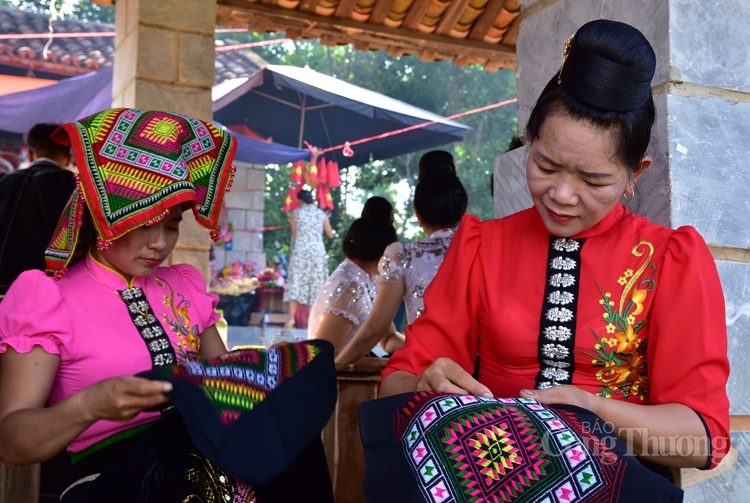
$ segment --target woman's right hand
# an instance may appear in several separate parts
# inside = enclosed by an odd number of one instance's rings
[[[141,412],[168,402],[167,393],[172,390],[172,383],[160,381],[153,381],[144,378],[128,376],[122,376],[107,379],[92,385],[82,391],[81,402],[81,409],[85,417],[93,422],[102,419],[117,421],[126,421],[131,419]]]
[[[435,391],[465,395],[488,397],[494,396],[488,388],[476,380],[458,364],[449,358],[438,358],[422,373],[417,383],[417,391]]]

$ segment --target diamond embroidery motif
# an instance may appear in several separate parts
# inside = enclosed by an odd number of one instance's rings
[[[568,502],[572,502],[578,499],[576,494],[570,482],[566,482],[561,486],[554,491],[555,495],[559,501],[567,503]]]
[[[414,411],[407,413],[408,421],[403,427],[401,441],[405,448],[404,452],[426,501],[450,503],[466,501],[478,502],[546,501],[552,502],[585,500],[584,494],[591,494],[612,482],[603,479],[596,459],[589,458],[581,447],[583,441],[578,431],[562,416],[532,399],[476,399],[476,397],[435,395],[409,405]],[[426,428],[422,428],[422,418],[428,409],[437,415]]]
[[[423,413],[420,417],[420,420],[423,426],[426,427],[430,424],[438,417],[436,412],[434,408],[430,408]]]
[[[585,450],[577,446],[575,446],[564,452],[564,454],[566,459],[571,467],[572,468],[576,468],[580,464],[588,459]]]
[[[417,446],[411,451],[411,456],[414,461],[417,465],[421,463],[421,461],[425,458],[427,454],[427,449],[422,441],[417,444]]]
[[[599,481],[596,472],[591,465],[586,465],[581,471],[576,474],[576,480],[581,493],[585,494],[587,492],[593,487],[597,485]]]
[[[509,471],[521,462],[514,444],[510,438],[509,434],[501,429],[496,424],[491,427],[477,433],[475,438],[469,440],[468,445],[473,449],[472,454],[476,459],[477,464],[483,468],[481,472],[485,479],[485,483],[489,486],[493,481],[497,481]]]
[[[440,481],[431,488],[430,488],[429,492],[432,498],[435,503],[442,503],[449,499],[451,495],[446,486],[443,480]]]
[[[567,273],[556,273],[550,277],[549,281],[552,286],[557,288],[561,287],[566,288],[573,286],[575,283],[575,277]]]
[[[435,465],[434,460],[430,458],[427,460],[419,471],[422,478],[425,483],[430,483],[432,479],[439,475],[440,473]]]

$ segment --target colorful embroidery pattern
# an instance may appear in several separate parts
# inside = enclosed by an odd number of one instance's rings
[[[172,318],[169,317],[167,313],[163,313],[163,322],[167,324],[176,335],[179,341],[175,352],[177,357],[178,361],[196,361],[199,357],[200,346],[199,329],[198,324],[191,326],[191,322],[189,312],[191,306],[190,302],[186,300],[182,294],[176,293],[168,282],[160,278],[155,278],[155,282],[163,288],[165,287],[169,289],[169,295],[164,295],[163,300],[164,306],[171,310]],[[175,303],[175,295],[180,298],[179,302]]]
[[[600,441],[561,411],[554,411],[530,399],[500,399],[424,393],[422,401],[418,395],[403,409],[398,420],[402,445],[426,501],[437,503],[480,502],[579,502],[608,501],[619,477],[617,456],[602,446]],[[592,441],[596,446],[598,455],[592,455]]]
[[[250,411],[267,397],[269,393],[291,378],[318,355],[321,350],[313,344],[305,341],[300,343],[285,344],[266,350],[249,350],[233,351],[212,359],[187,362],[154,370],[154,374],[159,375],[166,379],[183,378],[193,382],[205,393],[222,423],[228,425],[238,420],[243,413]]]
[[[175,113],[129,109],[111,109],[65,125],[55,133],[55,139],[71,142],[79,171],[79,183],[58,226],[46,255],[48,271],[63,270],[73,257],[79,228],[84,225],[82,209],[87,208],[99,239],[107,243],[142,225],[158,221],[170,207],[183,203],[193,203],[193,211],[198,222],[209,229],[216,230],[224,196],[231,186],[234,170],[231,164],[237,145],[229,134],[209,123]]]
[[[597,394],[609,398],[619,393],[626,399],[633,395],[643,400],[649,396],[646,355],[647,349],[647,339],[638,336],[646,324],[646,319],[637,319],[644,312],[644,306],[648,293],[656,287],[655,277],[656,265],[650,263],[654,253],[653,243],[642,241],[632,248],[632,254],[640,258],[644,253],[643,248],[648,248],[649,256],[636,272],[627,268],[617,282],[624,287],[617,308],[610,292],[605,292],[597,285],[602,295],[600,303],[604,312],[602,316],[606,332],[612,337],[601,337],[591,328],[597,340],[593,353],[583,352],[591,357],[593,367],[602,369],[597,372],[596,377],[603,385]],[[650,275],[645,279],[640,279],[648,268]]]

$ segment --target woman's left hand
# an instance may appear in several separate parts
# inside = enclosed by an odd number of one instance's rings
[[[599,398],[595,395],[572,385],[558,385],[547,389],[523,390],[520,391],[520,396],[524,398],[531,398],[543,404],[549,405],[554,404],[568,404],[577,406],[588,410],[597,414],[596,405]]]

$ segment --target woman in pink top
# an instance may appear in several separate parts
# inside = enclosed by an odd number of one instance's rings
[[[170,113],[115,109],[63,126],[54,133],[53,140],[72,143],[80,175],[77,188],[61,218],[46,255],[49,277],[40,271],[25,271],[11,287],[0,308],[0,459],[9,466],[41,462],[67,448],[75,464],[62,502],[105,501],[253,501],[252,492],[201,456],[187,434],[173,434],[180,422],[159,411],[166,403],[171,384],[131,376],[154,367],[219,355],[227,351],[215,327],[217,297],[206,292],[204,277],[190,265],[161,266],[175,247],[184,210],[192,209],[198,224],[216,230],[223,197],[231,185],[235,147],[232,137],[209,123]],[[130,456],[134,461],[113,475],[109,469]]]

